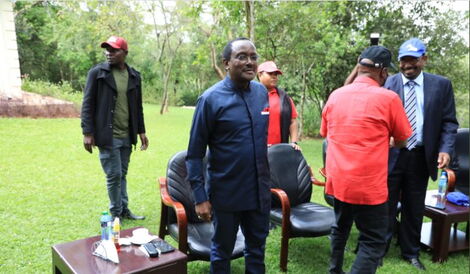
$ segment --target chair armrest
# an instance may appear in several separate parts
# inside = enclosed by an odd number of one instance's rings
[[[289,199],[287,195],[282,189],[272,188],[271,189],[271,193],[275,194],[279,199],[281,203],[282,215],[282,226],[286,228],[290,227],[290,204]]]
[[[310,175],[311,183],[314,185],[320,186],[324,187],[325,186],[325,182],[324,182],[317,180],[313,174],[313,173],[310,166],[308,168]]]
[[[324,167],[319,169],[319,173],[325,178],[327,178],[326,171],[326,170]]]
[[[164,177],[160,177],[159,179],[160,191],[162,203],[167,206],[172,207],[173,203],[174,202],[169,194],[167,184],[166,178]]]
[[[443,170],[447,171],[446,172],[448,177],[448,183],[447,192],[451,192],[455,191],[456,175],[454,171],[451,169],[447,168]]]
[[[169,194],[168,189],[166,178],[161,177],[159,180],[160,184],[160,191],[162,202],[162,207],[165,206],[172,207],[175,211],[177,219],[178,227],[178,249],[182,252],[186,254],[188,249],[187,238],[187,226],[188,224],[187,217],[184,206],[179,202],[173,200]]]

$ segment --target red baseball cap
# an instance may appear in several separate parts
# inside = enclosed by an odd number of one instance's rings
[[[128,50],[128,46],[126,41],[124,38],[116,36],[110,36],[107,41],[101,43],[101,48],[105,48],[109,46],[116,49],[121,49],[126,51]]]
[[[265,62],[264,62],[258,66],[258,73],[263,72],[277,72],[277,73],[282,75],[283,74],[282,71],[279,70],[276,65],[273,61],[267,61]]]

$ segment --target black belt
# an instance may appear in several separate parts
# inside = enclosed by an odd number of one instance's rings
[[[415,146],[414,148],[409,151],[413,152],[424,152],[424,146],[420,145],[419,146]]]

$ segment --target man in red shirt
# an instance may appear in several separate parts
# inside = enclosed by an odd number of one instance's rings
[[[392,55],[389,50],[381,46],[372,46],[362,52],[357,69],[357,76],[352,83],[336,90],[331,94],[323,110],[320,134],[328,139],[326,166],[327,179],[326,192],[335,197],[334,206],[336,221],[332,228],[331,241],[332,252],[329,269],[330,273],[343,273],[342,268],[345,246],[354,221],[360,233],[357,256],[350,273],[375,273],[381,256],[386,247],[387,217],[388,212],[387,201],[388,197],[387,178],[387,168],[389,145],[393,143],[396,147],[402,147],[406,145],[406,141],[412,132],[400,99],[396,93],[381,87],[387,78]]]
[[[289,136],[292,146],[297,150],[301,150],[297,143],[298,139],[298,124],[296,119],[298,115],[294,104],[291,98],[281,89],[277,87],[278,79],[278,75],[282,75],[282,73],[273,61],[267,61],[259,65],[258,70],[258,77],[260,82],[265,86],[268,91],[269,99],[269,114],[268,137],[268,146],[269,146],[281,143],[289,143]]]

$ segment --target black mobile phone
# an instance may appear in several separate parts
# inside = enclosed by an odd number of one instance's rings
[[[148,253],[150,257],[154,258],[155,257],[159,257],[159,252],[156,248],[152,243],[147,243],[143,245],[145,246],[144,247]]]
[[[155,247],[155,248],[161,252],[162,254],[171,252],[175,250],[175,248],[166,242],[161,239],[156,239],[149,242],[152,243]]]

